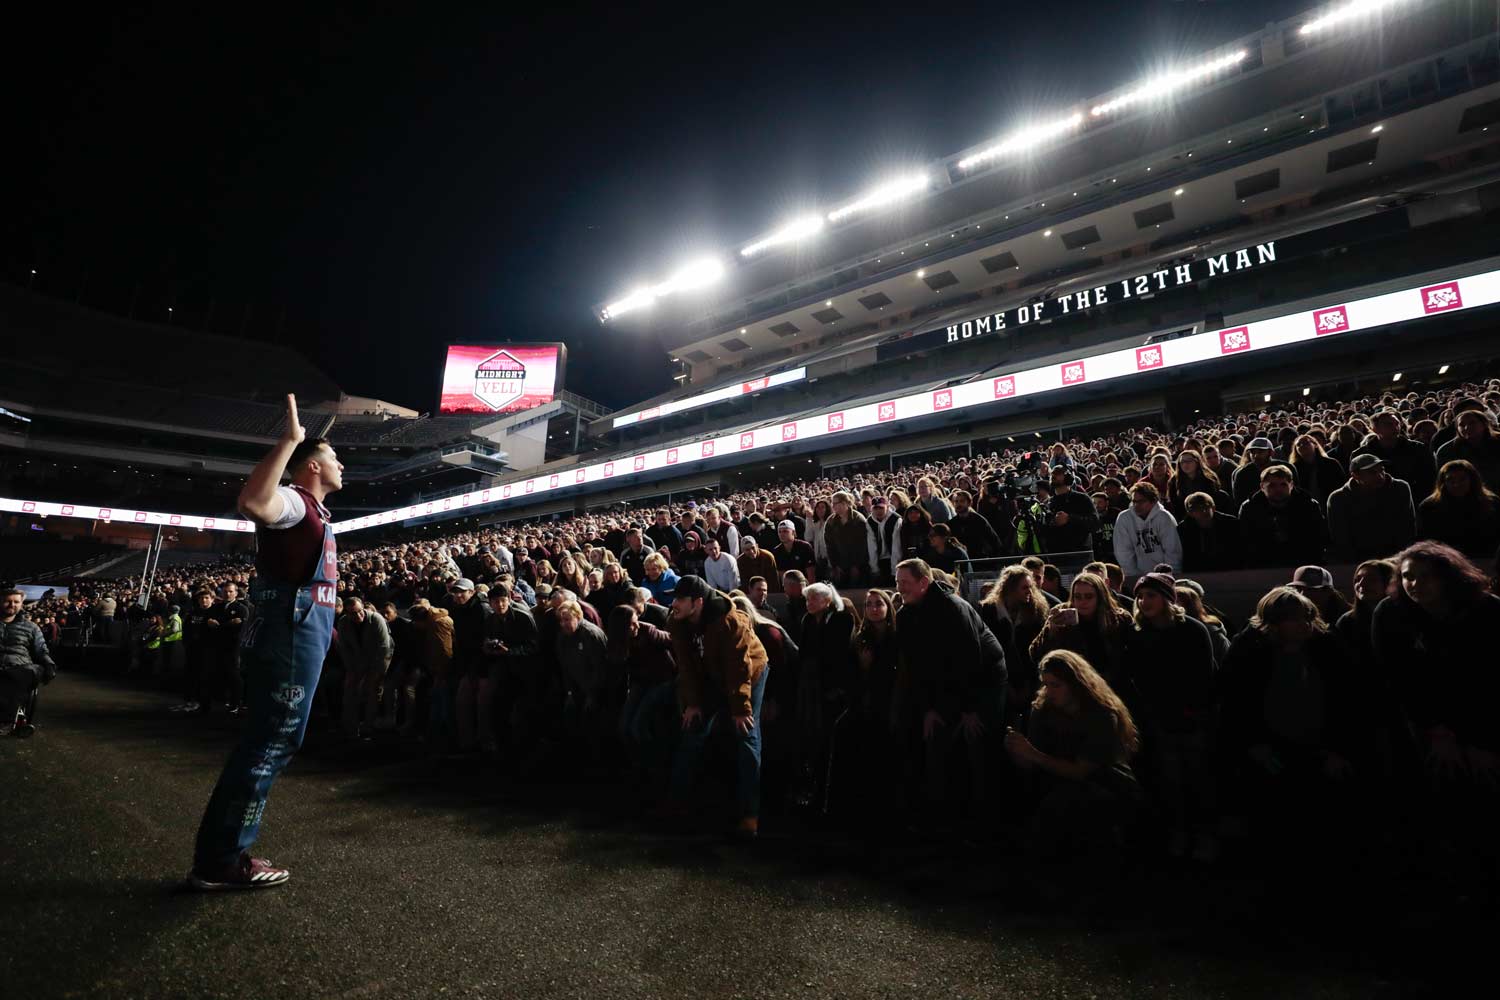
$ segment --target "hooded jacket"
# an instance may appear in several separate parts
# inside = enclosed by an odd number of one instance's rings
[[[1113,540],[1116,561],[1128,579],[1150,572],[1158,563],[1168,563],[1177,571],[1181,572],[1183,555],[1176,520],[1159,502],[1145,519],[1140,518],[1131,506],[1122,511],[1116,519]]]
[[[1008,666],[1002,645],[971,605],[955,595],[947,584],[934,580],[920,603],[904,605],[898,612],[896,633],[899,653],[898,687],[903,704],[917,715],[934,709],[950,720],[963,712],[1003,715]]]
[[[752,710],[751,694],[753,684],[767,668],[767,655],[748,618],[733,606],[726,595],[714,591],[705,599],[700,620],[697,624],[674,618],[670,626],[673,643],[673,659],[678,669],[678,691],[681,708],[700,707],[710,717],[720,705],[736,716],[750,715]]]

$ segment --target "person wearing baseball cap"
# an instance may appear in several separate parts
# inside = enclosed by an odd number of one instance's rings
[[[1147,723],[1156,772],[1164,777],[1160,789],[1168,807],[1170,855],[1181,858],[1191,849],[1195,861],[1210,862],[1216,858],[1218,848],[1211,831],[1212,778],[1209,769],[1209,735],[1215,712],[1215,662],[1211,635],[1204,624],[1188,616],[1176,597],[1176,580],[1172,574],[1153,570],[1140,576],[1135,585],[1134,627],[1126,633],[1124,668],[1136,689],[1132,710]]]
[[[1410,544],[1416,536],[1416,516],[1411,487],[1400,479],[1392,477],[1383,458],[1371,452],[1361,452],[1351,457],[1349,481],[1329,495],[1327,506],[1327,518],[1333,558],[1355,564],[1368,559],[1386,557]]]
[[[767,654],[748,617],[698,575],[680,577],[673,597],[670,630],[677,671],[678,700],[682,710],[682,732],[673,762],[668,815],[681,818],[688,813],[687,803],[702,767],[703,756],[715,731],[733,727],[731,734],[736,743],[737,779],[735,797],[738,812],[735,833],[749,839],[758,835],[761,750],[761,708],[769,668]]]
[[[1231,492],[1236,500],[1242,502],[1255,494],[1258,490],[1262,471],[1278,462],[1273,443],[1268,437],[1259,436],[1250,440],[1245,447],[1247,459],[1235,472]],[[1295,483],[1295,470],[1293,470],[1293,482]]]
[[[795,524],[789,519],[784,519],[778,523],[779,544],[775,546],[773,553],[777,564],[778,574],[783,576],[789,570],[797,570],[805,575],[808,582],[816,582],[817,578],[815,553],[810,543],[798,537]]]
[[[1426,444],[1405,435],[1405,422],[1397,411],[1383,408],[1370,419],[1374,434],[1366,438],[1354,455],[1371,454],[1383,460],[1393,478],[1405,482],[1414,496],[1426,497],[1431,494],[1436,484],[1437,468],[1433,452]]]

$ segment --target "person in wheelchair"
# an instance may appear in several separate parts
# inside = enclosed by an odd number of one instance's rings
[[[25,595],[19,590],[11,589],[0,595],[0,736],[29,737],[35,733],[35,719],[38,691],[41,686],[51,682],[58,672],[40,628],[23,614]]]

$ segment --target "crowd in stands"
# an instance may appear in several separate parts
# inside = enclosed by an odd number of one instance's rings
[[[716,500],[461,531],[403,541],[346,536],[339,567],[337,633],[317,696],[324,723],[355,742],[391,728],[423,741],[434,756],[481,752],[509,765],[558,757],[615,774],[670,819],[707,789],[720,791],[740,833],[755,834],[762,807],[860,821],[897,816],[931,826],[1025,828],[1039,858],[1105,859],[1132,845],[1211,864],[1228,836],[1281,857],[1345,846],[1360,826],[1482,860],[1468,875],[1494,879],[1500,794],[1496,566],[1500,537],[1500,380],[1450,389],[1215,417],[1172,432],[1144,428],[885,471],[783,484]],[[32,612],[57,623],[136,616],[135,668],[183,680],[184,706],[236,705],[233,637],[247,618],[245,565],[174,569],[140,609],[129,584],[90,583]],[[1231,621],[1195,576],[1255,568],[1282,573],[1245,621]],[[977,604],[959,595],[962,580],[995,577]],[[1087,564],[1066,574],[1045,558],[1064,552]],[[1327,566],[1356,567],[1337,580]]]

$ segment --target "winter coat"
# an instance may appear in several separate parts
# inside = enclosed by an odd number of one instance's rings
[[[1408,545],[1416,537],[1415,514],[1410,486],[1399,479],[1391,479],[1382,486],[1373,488],[1363,486],[1352,479],[1328,497],[1327,518],[1333,556],[1349,562],[1388,557]]]
[[[696,624],[674,618],[670,628],[673,639],[673,657],[678,669],[678,694],[681,708],[700,707],[707,717],[721,708],[738,717],[752,713],[752,686],[767,667],[767,654],[749,619],[733,606],[727,595],[714,592],[704,602],[701,620]]]
[[[1191,516],[1179,521],[1178,528],[1183,554],[1182,571],[1188,573],[1238,569],[1244,565],[1244,542],[1239,518],[1217,511],[1213,512],[1210,529],[1204,530]]]
[[[899,686],[902,701],[917,718],[930,709],[950,719],[961,713],[979,713],[997,717],[1003,715],[1007,673],[1005,653],[1000,643],[975,610],[941,582],[933,581],[921,602],[904,605],[897,614],[897,635],[900,658]]]
[[[1321,506],[1304,491],[1294,488],[1284,506],[1275,508],[1263,493],[1257,492],[1242,504],[1239,515],[1248,565],[1273,567],[1310,565],[1322,565],[1324,558],[1327,530]]]

